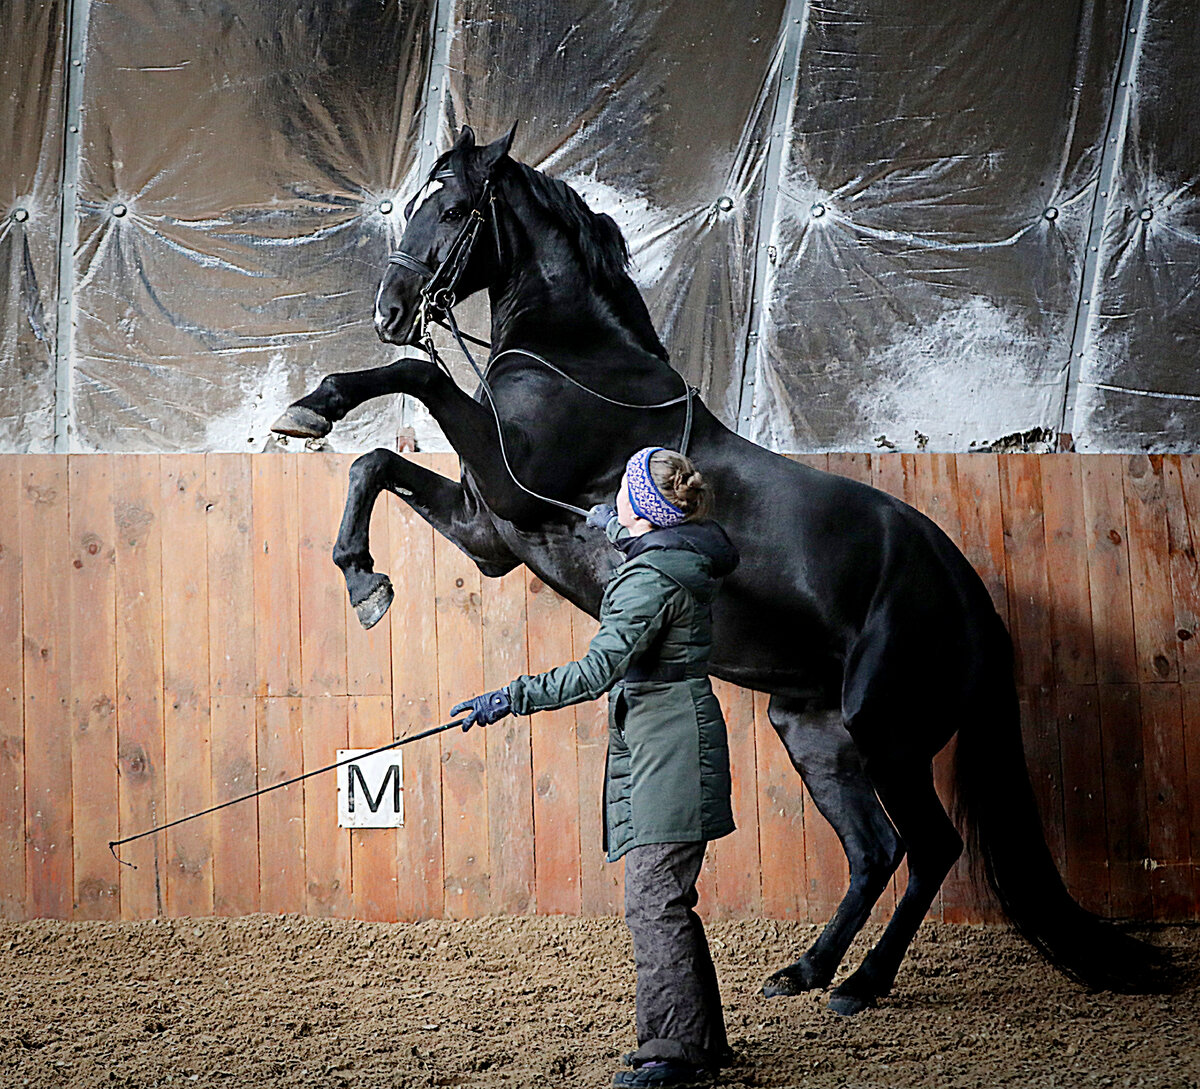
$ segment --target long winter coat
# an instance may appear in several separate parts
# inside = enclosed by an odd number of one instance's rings
[[[725,722],[706,673],[711,644],[711,604],[722,578],[736,567],[738,553],[720,526],[710,522],[657,530],[614,542],[627,558],[614,571],[601,603],[601,626],[584,657],[535,676],[521,676],[508,685],[513,711],[522,715],[594,699],[610,689],[608,757],[605,790],[605,847],[612,862],[632,847],[655,843],[709,841],[734,831],[730,802],[730,774]]]

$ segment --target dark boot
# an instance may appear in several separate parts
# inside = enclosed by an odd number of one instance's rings
[[[710,1073],[687,1063],[670,1060],[646,1062],[631,1070],[624,1070],[616,1072],[613,1077],[613,1086],[631,1089],[652,1089],[652,1087],[674,1087],[703,1086],[711,1083],[712,1077]]]

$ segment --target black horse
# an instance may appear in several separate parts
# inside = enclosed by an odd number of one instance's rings
[[[830,1008],[854,1014],[889,992],[902,957],[964,843],[934,790],[931,759],[958,732],[956,783],[965,825],[1001,904],[1017,926],[1059,969],[1090,986],[1127,990],[1146,987],[1154,951],[1081,908],[1066,892],[1045,842],[1024,760],[1009,637],[979,577],[949,539],[926,517],[881,491],[786,460],[732,433],[696,399],[693,419],[640,294],[627,274],[628,248],[611,218],[592,213],[572,188],[508,157],[513,134],[481,147],[468,127],[438,160],[380,285],[374,324],[384,342],[421,344],[426,319],[451,317],[453,303],[486,288],[491,301],[491,358],[484,385],[470,397],[430,361],[408,358],[371,370],[330,375],[286,412],[274,429],[290,436],[317,437],[370,397],[404,393],[424,402],[462,459],[457,484],[382,448],[356,459],[334,557],[364,625],[376,623],[392,599],[387,576],[375,572],[367,541],[371,509],[382,489],[398,495],[493,578],[522,564],[594,617],[614,558],[602,535],[538,495],[581,508],[612,499],[627,455],[645,445],[679,446],[689,423],[691,454],[715,486],[721,520],[743,556],[716,603],[712,674],[770,695],[769,717],[819,810],[835,828],[850,863],[850,889],[813,946],[766,981],[768,996],[825,987],[901,860],[907,854],[909,882],[884,933],[858,969],[832,993]],[[626,408],[598,400],[589,390],[623,403],[668,407]]]

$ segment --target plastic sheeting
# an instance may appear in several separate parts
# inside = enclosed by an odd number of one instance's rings
[[[1100,272],[1084,353],[1074,426],[1078,449],[1101,451],[1110,449],[1195,450],[1200,442],[1200,371],[1196,363],[1200,340],[1200,127],[1196,120],[1196,103],[1200,101],[1200,25],[1193,0],[1155,0],[1146,7],[1144,19],[1131,28],[1140,45],[1133,74],[1128,128],[1120,142],[1120,163],[1100,246]]]
[[[1120,11],[1099,15],[1093,5],[1022,0],[1002,5],[938,5],[935,19],[927,0],[839,0],[810,8],[804,33],[767,279],[751,431],[757,440],[786,449],[971,449],[1013,432],[1059,427],[1087,227],[1105,128],[1109,88],[1120,42]]]
[[[1,15],[4,42],[0,47],[0,131],[6,135],[6,151],[0,158],[0,306],[0,450],[42,452],[53,448],[55,399],[58,260],[60,229],[60,171],[62,159],[63,55],[65,3],[47,3],[36,0],[6,0]]]
[[[424,88],[430,6],[420,2],[259,3],[233,6],[195,5],[184,0],[126,0],[91,4],[84,99],[73,382],[74,446],[86,449],[244,449],[262,446],[277,411],[330,370],[375,366],[395,357],[371,333],[370,314],[379,271],[401,216],[380,209],[413,186],[417,175],[417,120]],[[400,401],[392,398],[342,425],[342,436],[351,446],[395,441]]]
[[[47,449],[54,439],[54,366],[65,380],[66,447],[81,450],[262,449],[275,414],[329,371],[374,366],[395,356],[371,331],[372,296],[407,193],[463,121],[490,140],[519,120],[516,155],[574,184],[595,209],[613,214],[632,244],[634,271],[673,359],[725,420],[776,449],[975,448],[1012,433],[1063,427],[1086,449],[1195,449],[1200,387],[1194,373],[1196,252],[1196,24],[1186,0],[1015,0],[996,9],[927,0],[637,0],[604,6],[577,0],[315,0],[228,6],[173,0],[77,0],[88,16],[82,102],[79,199],[63,198],[78,235],[65,294],[73,301],[71,336],[55,337],[55,295],[63,153],[63,3],[9,0],[0,16],[0,106],[15,141],[0,169],[0,260],[4,260],[0,449]],[[414,424],[426,449],[440,438],[420,408],[392,399],[362,407],[330,436],[339,450],[393,442],[401,425]],[[1136,59],[1128,118],[1112,115],[1115,83],[1131,48]],[[1120,154],[1116,185],[1100,193],[1104,149]],[[463,327],[479,330],[487,306],[464,306]],[[1146,15],[1126,49],[1126,7]]]

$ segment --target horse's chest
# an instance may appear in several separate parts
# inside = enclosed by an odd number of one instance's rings
[[[598,615],[600,601],[615,564],[615,552],[598,531],[586,529],[582,532],[599,538],[594,543],[581,536],[565,532],[561,534],[525,533],[510,528],[505,535],[505,543],[535,576],[540,583],[546,585],[593,616]]]

